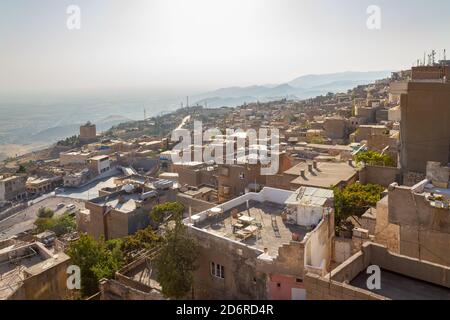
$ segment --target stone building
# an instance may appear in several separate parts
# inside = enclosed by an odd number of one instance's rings
[[[133,183],[130,179],[127,184],[118,187],[118,189],[86,202],[85,209],[77,212],[77,227],[79,231],[87,233],[98,240],[102,235],[106,240],[120,238],[133,234],[137,231],[146,227],[151,223],[149,214],[154,206],[166,202],[171,202],[175,200],[175,192],[172,188],[173,182],[156,179],[152,181],[145,181],[142,183]]]
[[[68,293],[66,281],[67,281],[67,269],[70,263],[70,258],[65,254],[61,252],[54,254],[39,242],[28,244],[10,242],[6,244],[4,242],[0,244],[0,300],[6,299],[11,300],[57,300],[64,299]]]
[[[348,133],[347,120],[343,118],[325,118],[323,126],[327,137],[333,140],[338,140],[342,141],[346,139]]]
[[[425,174],[427,161],[436,161],[446,166],[450,161],[450,83],[448,78],[450,67],[439,67],[412,67],[412,80],[407,82],[395,82],[391,84],[390,93],[400,96],[400,111],[401,115],[400,136],[400,164],[405,179],[409,173]],[[415,182],[421,181],[420,174]]]
[[[80,137],[79,135],[80,142],[84,143],[88,143],[96,141],[97,138],[96,133],[96,125],[91,123],[92,122],[88,122],[84,125],[80,126]]]
[[[27,195],[26,191],[26,187],[27,175],[4,175],[0,175],[0,201],[18,201],[26,199]]]
[[[194,276],[194,299],[304,299],[306,292],[303,283],[303,277],[306,270],[322,275],[327,272],[330,261],[334,222],[332,209],[325,203],[330,200],[326,192],[320,196],[313,190],[301,190],[296,193],[289,191],[265,187],[260,193],[249,193],[185,219],[190,232],[198,241],[200,248],[199,267]],[[297,209],[305,204],[307,199],[317,199],[316,204],[321,214],[317,213],[312,203],[309,208]]]
[[[428,165],[427,178],[412,187],[405,186],[394,183],[390,186],[387,198],[382,200],[377,207],[377,229],[376,239],[386,245],[389,249],[404,255],[448,266],[450,265],[449,245],[450,241],[450,208],[449,168],[441,166],[437,163],[430,162]]]

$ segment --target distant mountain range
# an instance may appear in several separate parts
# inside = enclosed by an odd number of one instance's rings
[[[78,134],[80,124],[89,120],[97,125],[97,131],[104,131],[118,124],[142,118],[145,107],[149,116],[175,111],[179,106],[179,101],[184,98],[178,96],[160,97],[154,97],[145,93],[138,95],[129,93],[125,95],[113,96],[78,97],[73,100],[69,99],[47,103],[40,103],[38,98],[35,102],[27,103],[11,103],[0,100],[0,157],[21,152],[21,149],[11,151],[14,146],[27,147],[50,144],[64,138]],[[211,107],[220,107],[225,106],[234,107],[247,103],[259,101],[264,102],[285,98],[292,99],[306,99],[332,92],[344,92],[358,85],[368,84],[380,79],[390,76],[390,71],[378,71],[376,72],[347,72],[318,75],[305,75],[285,83],[223,88],[190,97],[193,102]]]
[[[207,105],[211,107],[216,107],[227,106],[232,107],[252,102],[261,101],[261,102],[285,98],[292,99],[305,99],[310,98],[330,92],[344,92],[357,86],[368,84],[377,80],[386,78],[390,76],[391,71],[353,72],[347,72],[317,75],[305,75],[283,84],[267,85],[257,85],[245,87],[233,87],[223,88],[202,94],[193,97],[193,101],[201,105]]]

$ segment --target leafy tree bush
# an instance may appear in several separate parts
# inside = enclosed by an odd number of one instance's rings
[[[82,296],[87,297],[92,295],[99,291],[98,284],[102,278],[113,278],[114,274],[123,266],[123,260],[122,253],[120,249],[120,241],[116,241],[114,240],[105,242],[103,239],[96,241],[90,236],[82,234],[78,240],[70,244],[67,253],[71,258],[73,264],[79,266],[81,271],[81,292]]]
[[[74,135],[74,136],[69,137],[59,141],[57,143],[58,146],[63,146],[74,147],[80,145],[79,137],[78,135]]]
[[[167,203],[156,207],[152,210],[151,217],[170,217],[172,226],[166,230],[162,242],[160,249],[154,261],[158,271],[157,279],[162,288],[162,293],[167,297],[175,299],[182,299],[191,291],[193,283],[193,273],[198,267],[196,263],[198,256],[198,245],[194,238],[189,235],[187,228],[182,222],[182,218],[183,206],[178,203]]]
[[[319,137],[315,137],[311,139],[311,144],[324,144],[325,142],[323,138]]]
[[[39,217],[35,222],[36,230],[38,234],[47,230],[53,231],[58,236],[71,232],[76,229],[76,225],[75,218],[68,213],[62,215],[57,217],[50,216],[52,217]]]
[[[24,165],[20,165],[18,171],[17,169],[17,173],[27,173],[26,167]]]
[[[350,216],[357,216],[359,217],[366,212],[369,207],[373,207],[381,198],[381,193],[386,189],[382,186],[374,184],[368,184],[364,185],[357,183],[348,186],[342,189],[336,188],[334,190],[335,216],[335,224],[337,228]]]
[[[356,157],[356,161],[359,163],[363,162],[369,165],[385,166],[394,167],[395,167],[396,164],[394,159],[391,155],[387,154],[382,154],[375,151],[369,151],[371,150],[359,153]]]
[[[120,248],[123,253],[125,261],[130,261],[132,258],[132,254],[138,251],[143,250],[150,250],[154,248],[161,243],[161,237],[150,227],[138,231],[133,235],[126,237],[121,241]]]
[[[54,211],[49,208],[41,207],[38,211],[37,216],[40,218],[52,218],[54,215]]]
[[[150,217],[154,222],[161,223],[168,220],[181,220],[183,215],[184,210],[184,206],[180,203],[176,202],[171,202],[155,206],[152,210],[150,214]]]

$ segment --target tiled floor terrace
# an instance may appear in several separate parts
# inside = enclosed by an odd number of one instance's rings
[[[246,202],[215,217],[210,217],[203,221],[198,223],[196,227],[206,230],[210,233],[244,243],[249,246],[253,246],[261,250],[268,249],[268,254],[272,256],[277,256],[279,247],[284,244],[288,244],[292,239],[292,234],[298,234],[298,241],[302,241],[308,231],[306,227],[299,226],[282,220],[282,214],[286,206],[268,202],[261,203],[256,201],[250,200],[248,210]],[[243,241],[232,228],[239,221],[233,217],[233,212],[236,217],[236,215],[242,215],[254,218],[253,225],[259,225],[260,229],[255,235]]]

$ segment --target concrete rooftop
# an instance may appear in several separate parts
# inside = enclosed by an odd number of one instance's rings
[[[369,290],[369,291],[393,300],[450,300],[450,289],[427,282],[419,280],[381,269],[381,290]],[[366,283],[368,278],[370,275],[365,270],[350,282],[351,285],[365,290],[368,290]]]
[[[301,163],[286,171],[285,174],[299,176],[290,182],[294,187],[306,186],[322,188],[329,188],[337,185],[343,181],[346,181],[352,178],[357,172],[355,167],[345,162],[318,162],[317,165],[318,169],[314,169],[310,173],[307,163]],[[301,171],[305,169],[305,177],[301,176]]]
[[[308,231],[306,227],[299,226],[295,224],[283,221],[281,215],[285,209],[284,205],[277,204],[270,202],[261,202],[250,200],[248,211],[246,202],[231,209],[216,217],[212,217],[198,223],[197,227],[206,230],[211,233],[219,236],[228,238],[235,241],[239,241],[247,245],[252,246],[260,250],[268,249],[268,254],[272,256],[277,256],[279,247],[292,241],[292,233],[298,234],[300,242],[303,239]],[[237,213],[255,218],[254,223],[261,225],[261,229],[255,236],[251,237],[246,240],[242,240],[233,233],[233,225],[238,221],[232,217],[232,211],[237,209]]]

